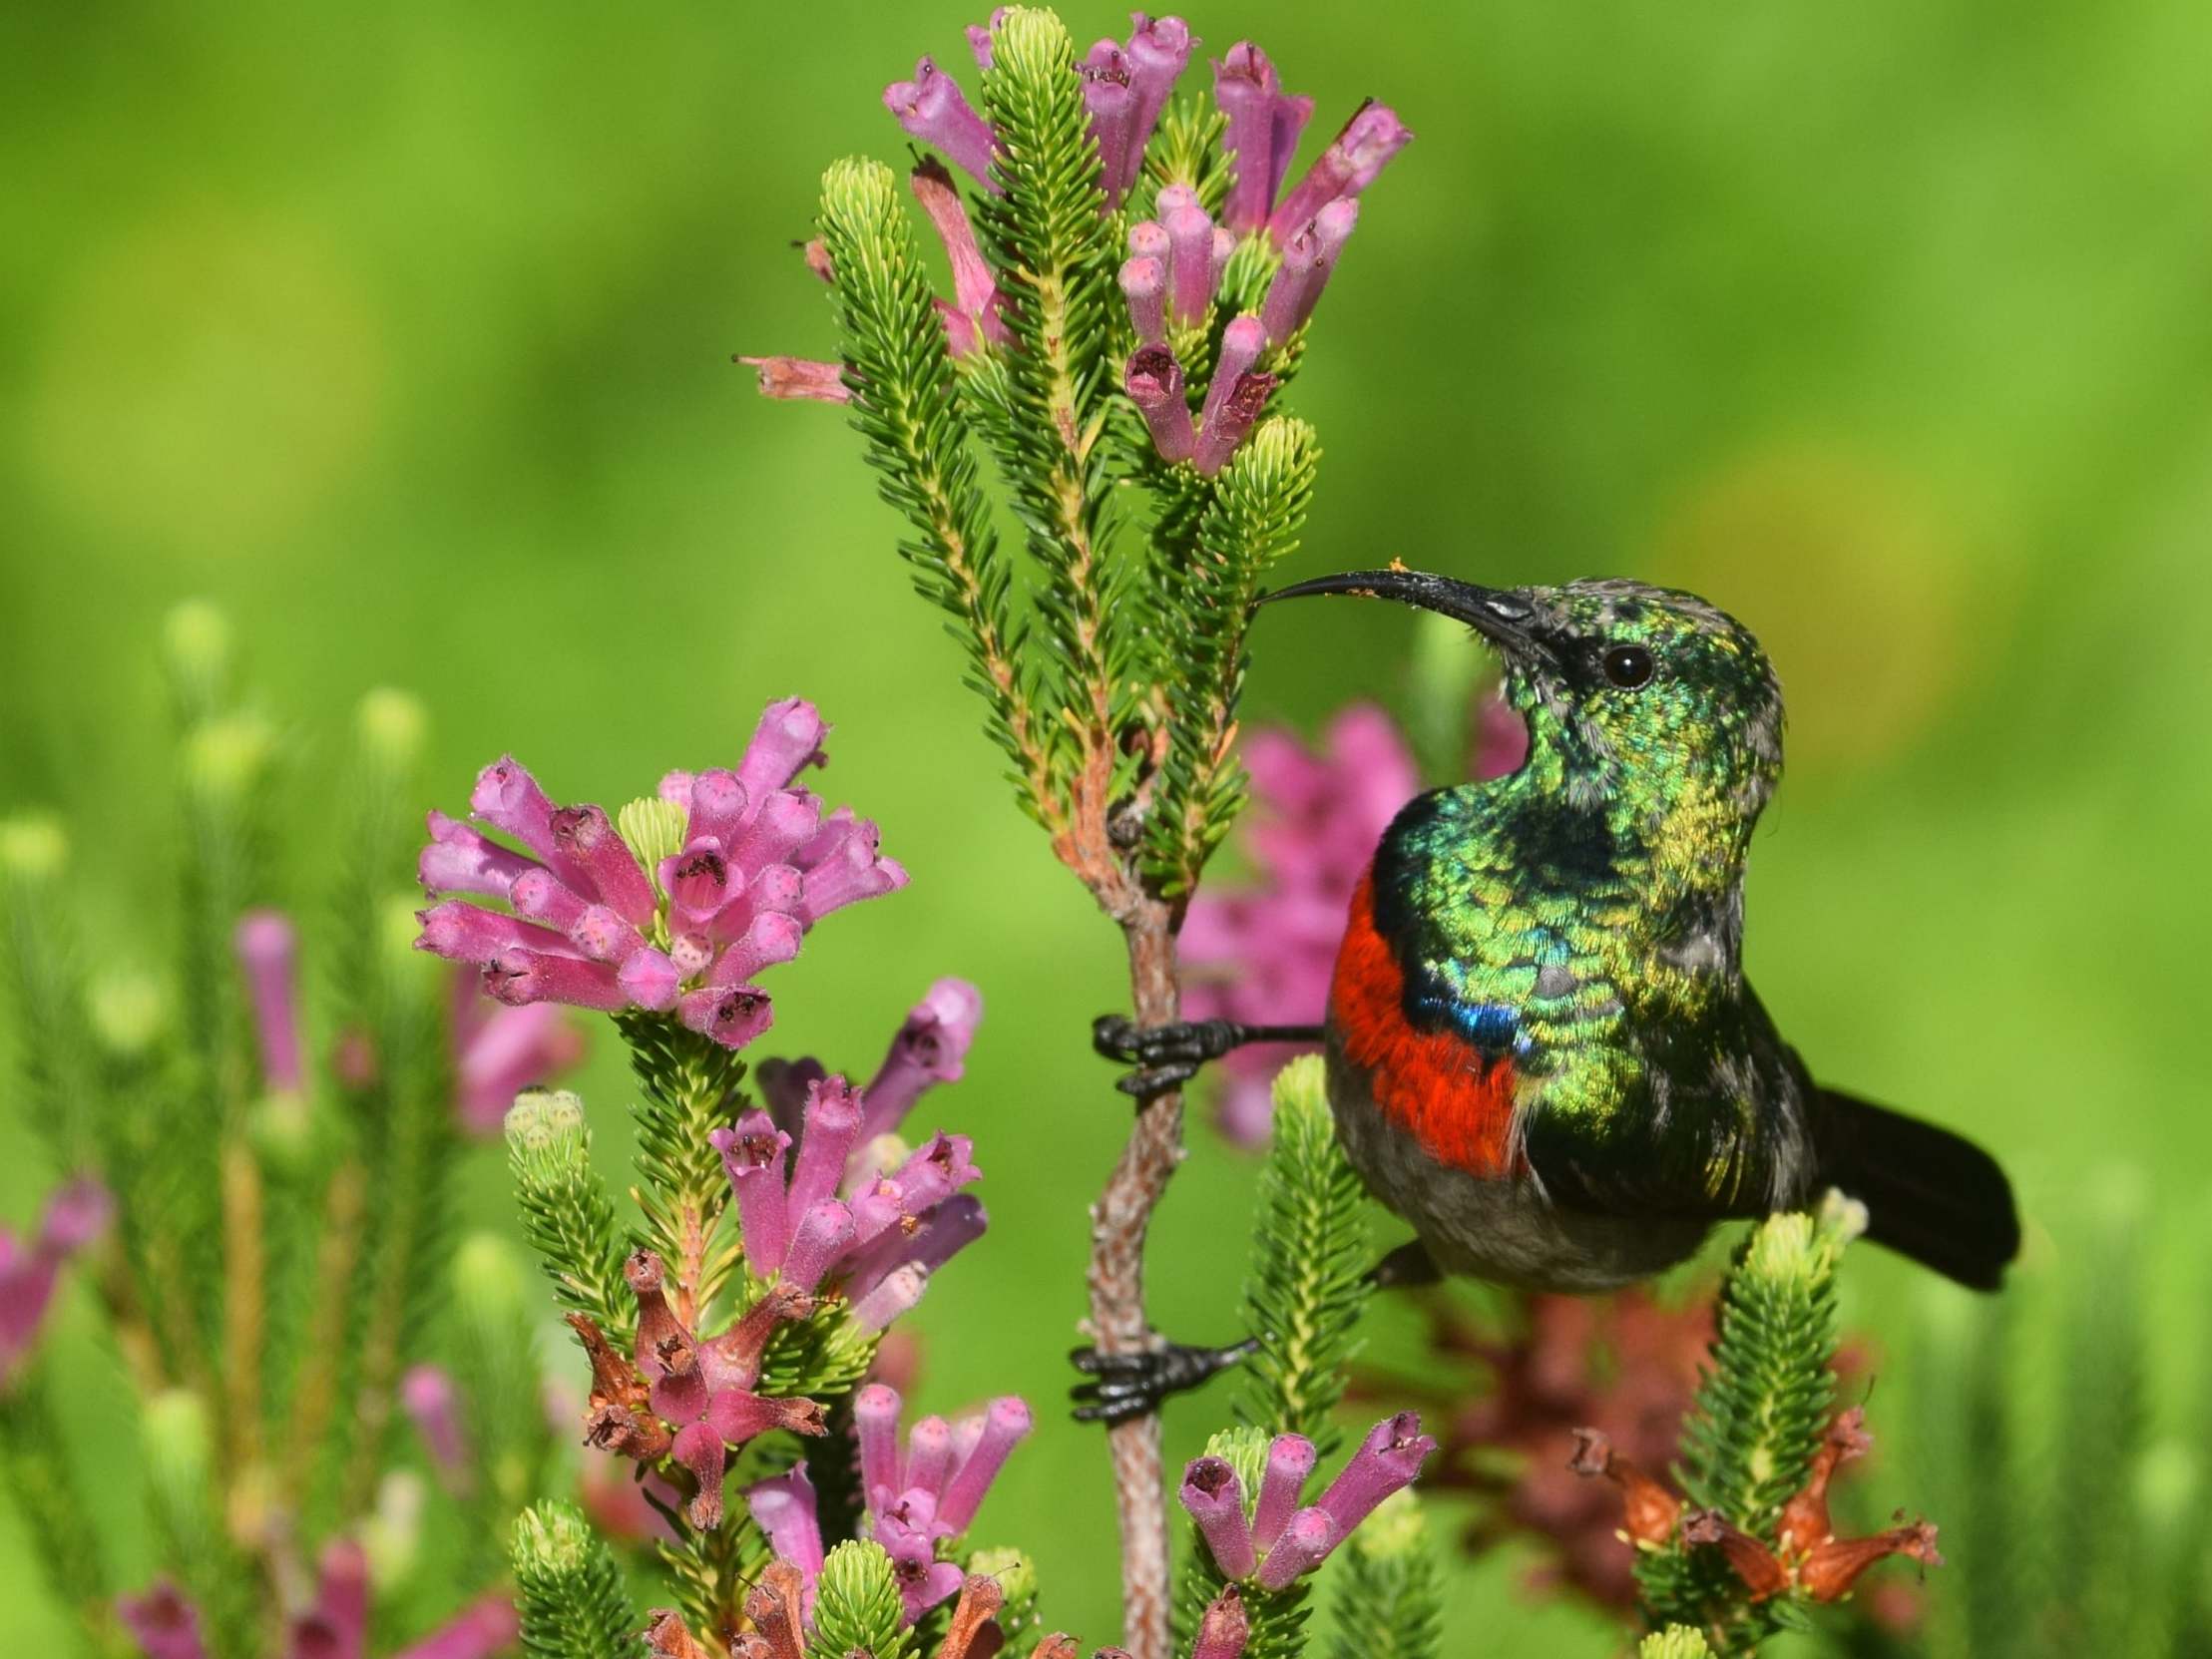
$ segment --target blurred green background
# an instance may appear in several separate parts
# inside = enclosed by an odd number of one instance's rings
[[[234,614],[268,704],[295,736],[294,819],[309,850],[352,702],[379,682],[418,690],[437,717],[426,792],[457,809],[477,765],[512,748],[564,799],[627,800],[670,767],[728,759],[767,697],[803,691],[839,723],[824,791],[878,818],[913,888],[836,920],[777,981],[776,1050],[867,1066],[913,996],[944,972],[979,981],[991,1011],[967,1080],[934,1114],[976,1134],[995,1230],[924,1305],[928,1406],[1014,1388],[1052,1402],[1080,1308],[1086,1208],[1124,1126],[1083,1027],[1121,1001],[1114,938],[1008,802],[949,643],[890,556],[894,528],[836,411],[758,401],[731,351],[826,352],[830,318],[795,253],[824,161],[904,145],[876,95],[923,50],[964,65],[958,8],[232,4],[29,4],[0,13],[0,808],[52,803],[71,816],[100,959],[159,960],[168,779],[153,650],[163,610],[201,594]],[[1761,632],[1791,696],[1791,772],[1753,861],[1749,957],[1767,1002],[1820,1070],[1978,1132],[2004,1153],[2046,1221],[2087,1169],[2137,1167],[2169,1231],[2203,1208],[2212,1132],[2203,1068],[2212,570],[2212,14],[2186,0],[1877,0],[1851,8],[1495,0],[1446,7],[1275,0],[1194,14],[1211,50],[1255,35],[1330,131],[1364,94],[1396,105],[1420,139],[1375,189],[1294,395],[1328,450],[1300,575],[1391,558],[1502,583],[1627,572],[1697,588]],[[1099,1439],[1048,1414],[981,1528],[1036,1550],[1055,1623],[1111,1633],[1110,1518]],[[1348,696],[1398,694],[1411,618],[1333,606],[1267,618],[1250,713],[1309,725]],[[1151,1257],[1159,1324],[1196,1338],[1225,1327],[1251,1170],[1202,1134],[1159,1222]],[[59,1627],[26,1583],[12,1518],[0,1530],[0,1650],[33,1651]],[[1910,1278],[1867,1253],[1853,1264],[1854,1319],[1879,1331]],[[49,1174],[0,1139],[0,1214],[21,1218]],[[1514,1600],[1512,1563],[1490,1562],[1456,1592],[1486,1622]],[[1170,1413],[1170,1454],[1189,1455],[1220,1407],[1200,1396]],[[602,1039],[585,1086],[611,1126],[627,1083]],[[472,1213],[505,1217],[498,1158],[479,1152]],[[1587,1630],[1581,1615],[1521,1609],[1496,1629]],[[1070,8],[1079,39],[1125,26],[1119,12]],[[2066,1253],[2055,1223],[2034,1230],[2030,1266]],[[323,886],[310,851],[292,872],[304,904]]]

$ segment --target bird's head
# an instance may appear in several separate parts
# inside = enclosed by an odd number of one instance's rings
[[[1779,684],[1758,641],[1741,623],[1695,596],[1624,580],[1581,580],[1554,587],[1493,589],[1397,568],[1318,578],[1265,595],[1265,601],[1329,594],[1380,597],[1440,613],[1469,624],[1498,651],[1504,665],[1506,699],[1530,726],[1530,757],[1523,769],[1581,803],[1659,819],[1693,801],[1720,807],[1749,827],[1770,794],[1780,773],[1783,708]]]

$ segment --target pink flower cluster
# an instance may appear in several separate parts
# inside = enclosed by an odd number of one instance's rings
[[[788,1155],[793,1139],[767,1110],[755,1109],[710,1135],[732,1183],[747,1264],[753,1273],[799,1293],[811,1293],[828,1281],[840,1283],[855,1320],[866,1330],[879,1331],[919,1300],[932,1273],[984,1232],[988,1219],[981,1202],[960,1190],[980,1178],[969,1137],[937,1133],[888,1171],[871,1170],[862,1128],[871,1121],[887,1121],[843,1077],[831,1076],[807,1084],[795,1159]]]
[[[938,1544],[965,1532],[1014,1448],[1030,1434],[1034,1422],[1028,1404],[1013,1395],[991,1401],[984,1411],[953,1424],[933,1415],[914,1424],[902,1452],[899,1441],[900,1396],[887,1386],[873,1383],[857,1393],[853,1409],[865,1505],[864,1528],[891,1556],[910,1623],[960,1591],[964,1575],[955,1563],[938,1559]],[[800,1569],[808,1608],[825,1555],[814,1490],[803,1468],[747,1488],[749,1510],[776,1554]]]
[[[1186,1465],[1178,1497],[1195,1524],[1221,1574],[1232,1582],[1252,1580],[1265,1590],[1280,1591],[1314,1568],[1383,1500],[1412,1482],[1437,1443],[1422,1433],[1418,1414],[1403,1413],[1378,1423],[1316,1504],[1301,1506],[1301,1493],[1316,1461],[1316,1449],[1304,1436],[1282,1435],[1272,1441],[1255,1504],[1248,1514],[1240,1481],[1228,1461],[1216,1455],[1200,1456]]]
[[[609,1012],[636,1010],[666,1015],[728,1048],[742,1048],[771,1024],[771,999],[751,981],[765,968],[793,959],[810,926],[838,908],[903,887],[905,870],[879,852],[877,827],[842,808],[825,814],[819,798],[793,784],[800,772],[819,761],[827,727],[811,704],[797,698],[770,703],[736,768],[666,774],[659,798],[681,819],[670,849],[649,863],[605,810],[594,804],[556,807],[528,771],[510,757],[484,769],[470,798],[473,817],[523,844],[521,853],[465,824],[433,811],[418,873],[431,895],[461,894],[420,913],[419,948],[482,967],[486,989],[508,1005],[562,1003]]]

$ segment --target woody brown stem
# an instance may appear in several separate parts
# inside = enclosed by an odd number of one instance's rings
[[[1092,1246],[1088,1272],[1091,1336],[1102,1355],[1143,1352],[1157,1344],[1144,1305],[1143,1254],[1149,1219],[1181,1157],[1181,1095],[1171,1090],[1140,1104],[1129,1136],[1092,1212]],[[1128,955],[1134,1016],[1141,1027],[1172,1023],[1179,1015],[1179,988],[1173,951],[1178,911],[1145,891],[1106,833],[1111,753],[1097,750],[1072,791],[1071,829],[1056,847],[1121,929]],[[1108,1430],[1122,1564],[1123,1643],[1132,1659],[1169,1659],[1170,1565],[1160,1423],[1155,1414],[1120,1421]]]

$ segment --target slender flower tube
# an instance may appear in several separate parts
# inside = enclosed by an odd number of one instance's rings
[[[1188,1464],[1177,1497],[1198,1528],[1221,1574],[1233,1581],[1246,1578],[1256,1569],[1257,1559],[1252,1533],[1244,1512],[1243,1491],[1232,1467],[1221,1456],[1201,1456]]]
[[[1191,326],[1201,321],[1212,301],[1214,272],[1212,220],[1185,187],[1169,187],[1160,193],[1163,200],[1175,192],[1191,199],[1168,208],[1163,202],[1161,223],[1167,234],[1170,251],[1169,266],[1170,315],[1178,326]]]
[[[1132,180],[1141,155],[1130,157],[1130,136],[1136,107],[1127,60],[1119,44],[1109,38],[1097,41],[1079,66],[1083,81],[1083,92],[1093,137],[1101,155],[1101,181],[1109,210],[1116,207]]]
[[[1277,1437],[1271,1444],[1253,1518],[1253,1539],[1259,1549],[1267,1549],[1273,1546],[1298,1504],[1303,1487],[1317,1460],[1316,1446],[1304,1436],[1288,1434]]]
[[[798,1566],[803,1576],[809,1602],[825,1558],[815,1490],[802,1465],[781,1476],[757,1482],[746,1489],[747,1506],[755,1523],[761,1529],[775,1555]]]
[[[31,1350],[56,1288],[60,1269],[105,1230],[113,1213],[113,1202],[105,1188],[91,1178],[81,1178],[59,1189],[49,1200],[36,1238],[27,1242],[0,1226],[0,1387],[4,1387]]]
[[[1182,19],[1172,16],[1153,19],[1140,12],[1132,14],[1132,33],[1125,50],[1133,106],[1122,181],[1123,191],[1133,185],[1144,154],[1174,85],[1199,42]]]
[[[1221,418],[1239,382],[1254,368],[1267,343],[1266,331],[1256,315],[1242,314],[1233,319],[1224,331],[1221,345],[1200,418],[1200,433],[1210,433]]]
[[[1342,1536],[1327,1511],[1311,1506],[1295,1513],[1261,1565],[1257,1580],[1264,1589],[1279,1590],[1319,1566]]]
[[[855,1395],[853,1412],[859,1449],[864,1500],[868,1508],[881,1508],[903,1487],[902,1466],[898,1447],[898,1422],[901,1403],[896,1391],[882,1384],[869,1384]]]
[[[490,1659],[514,1646],[519,1637],[519,1618],[511,1592],[490,1592],[469,1605],[434,1632],[395,1654],[393,1659]]]
[[[1357,221],[1358,206],[1356,199],[1342,198],[1327,205],[1311,223],[1294,233],[1283,251],[1283,258],[1262,305],[1261,316],[1269,342],[1282,345],[1309,319]]]
[[[1212,477],[1225,465],[1254,425],[1275,382],[1274,376],[1253,371],[1266,342],[1266,332],[1259,318],[1247,313],[1234,318],[1225,330],[1202,414],[1193,461],[1201,475]]]
[[[296,932],[287,918],[272,910],[256,910],[242,916],[233,933],[233,946],[245,979],[264,1086],[276,1092],[297,1092],[303,1080],[298,1023],[296,971]]]
[[[1382,1500],[1411,1483],[1438,1443],[1421,1432],[1419,1415],[1408,1411],[1386,1420],[1372,1429],[1356,1453],[1321,1497],[1319,1506],[1328,1512],[1340,1536],[1348,1535]]]
[[[954,295],[950,310],[968,321],[974,334],[996,345],[1011,345],[1013,336],[1002,314],[1005,300],[982,253],[972,225],[950,174],[933,159],[925,158],[910,175],[910,188],[932,223],[945,250],[953,277]],[[955,340],[955,355],[964,355]]]
[[[1389,107],[1372,101],[1363,105],[1300,182],[1286,195],[1267,222],[1278,248],[1331,202],[1343,197],[1357,197],[1414,136]]]
[[[1232,181],[1223,207],[1223,222],[1240,236],[1265,225],[1300,137],[1314,110],[1311,97],[1284,95],[1274,65],[1255,44],[1239,41],[1214,66],[1216,102],[1228,122],[1224,145],[1234,158]]]
[[[948,977],[934,982],[895,1035],[884,1059],[863,1092],[864,1114],[858,1137],[864,1140],[895,1130],[917,1100],[930,1087],[959,1080],[964,1074],[964,1058],[973,1043],[983,1016],[981,992],[969,981]]]
[[[967,25],[964,32],[978,69],[987,71],[993,67],[993,31],[998,27],[1008,8],[1002,5],[992,10],[987,25]]]
[[[888,85],[882,99],[908,136],[938,149],[993,194],[1004,194],[990,176],[992,159],[998,147],[995,133],[967,102],[957,83],[928,57],[918,60],[912,80]]]
[[[455,975],[452,1026],[456,1053],[457,1111],[463,1130],[476,1137],[496,1135],[516,1094],[526,1087],[549,1080],[580,1061],[585,1046],[582,1036],[557,1005],[541,1003],[518,1007],[501,1006],[484,994],[478,975],[462,971]]]
[[[1029,1407],[1020,1397],[1008,1396],[994,1400],[986,1412],[980,1437],[966,1453],[949,1480],[938,1508],[938,1521],[955,1532],[965,1531],[1014,1448],[1030,1434],[1034,1423]]]
[[[775,400],[802,400],[842,404],[850,402],[851,392],[844,380],[844,368],[840,363],[784,355],[738,356],[737,361],[756,370],[759,393]]]
[[[1195,452],[1197,440],[1185,396],[1183,370],[1171,350],[1164,345],[1144,345],[1131,355],[1124,373],[1124,389],[1136,406],[1147,427],[1156,453],[1171,465],[1190,459]]]
[[[1166,269],[1157,257],[1132,256],[1120,266],[1118,280],[1137,339],[1141,345],[1161,345],[1165,339]]]
[[[470,1482],[469,1446],[463,1425],[459,1395],[450,1375],[438,1366],[422,1364],[413,1367],[403,1376],[399,1391],[401,1403],[428,1452],[441,1483],[448,1492],[465,1492]]]

